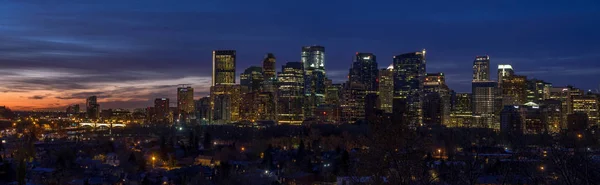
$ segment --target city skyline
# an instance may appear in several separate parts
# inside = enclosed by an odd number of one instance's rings
[[[233,5],[234,12],[177,6],[162,6],[157,1],[138,7],[138,11],[128,10],[125,4],[107,1],[103,8],[90,8],[90,4],[68,4],[59,0],[55,6],[40,8],[32,4],[13,2],[0,7],[0,34],[0,76],[0,104],[15,110],[54,108],[62,110],[68,105],[77,104],[83,105],[87,97],[95,95],[103,108],[139,108],[151,106],[158,96],[175,100],[177,84],[191,84],[195,91],[195,101],[208,94],[211,81],[211,50],[228,49],[237,50],[236,82],[239,83],[239,74],[249,66],[261,66],[266,53],[273,53],[277,58],[275,69],[280,73],[282,64],[300,61],[300,46],[319,45],[327,48],[326,76],[338,84],[345,80],[355,52],[372,53],[377,56],[380,69],[391,64],[394,55],[427,49],[427,72],[445,72],[448,86],[458,92],[470,92],[472,75],[471,67],[473,58],[478,55],[490,55],[491,81],[497,81],[496,71],[498,64],[510,64],[517,74],[550,82],[556,87],[570,85],[584,89],[598,89],[598,64],[600,47],[584,41],[599,39],[592,33],[600,31],[599,26],[588,23],[600,21],[600,16],[587,3],[571,4],[563,9],[560,2],[547,3],[530,9],[513,8],[515,15],[502,15],[501,5],[490,4],[489,14],[474,10],[465,11],[464,15],[448,12],[449,16],[443,13],[417,18],[427,12],[396,16],[384,15],[394,11],[375,4],[369,6],[383,9],[374,15],[362,16],[353,15],[348,18],[318,11],[334,5],[325,3],[324,7],[317,8],[315,18],[324,18],[313,24],[299,22],[289,15],[277,18],[270,15],[278,15],[293,6],[289,4],[268,4],[267,9],[274,8],[274,12],[248,16],[251,12],[263,10],[265,2],[259,2],[250,10]],[[384,30],[401,27],[405,23],[389,24],[390,20],[394,22],[406,21],[421,25],[425,31],[404,31],[389,33]],[[199,19],[211,24],[223,25],[227,20],[237,25],[227,27],[233,29],[244,26],[257,28],[232,31],[225,28],[206,28],[191,20]],[[367,20],[364,25],[376,28],[369,31],[349,23],[354,20]],[[326,30],[337,27],[357,29],[339,33]],[[361,8],[357,3],[351,2],[340,7],[347,7],[351,10]],[[215,21],[215,15],[227,15],[220,21]],[[308,25],[304,32],[293,30]],[[75,24],[84,20],[88,22],[86,26]],[[466,10],[457,4],[454,11]],[[216,36],[189,36],[196,33]],[[415,34],[423,34],[417,39],[410,37]],[[46,14],[44,19],[33,15]],[[266,17],[272,23],[262,22]],[[529,22],[536,22],[535,26],[529,26]],[[45,26],[44,21],[52,22]],[[289,12],[293,15],[301,12]],[[68,18],[75,15],[79,18]]]

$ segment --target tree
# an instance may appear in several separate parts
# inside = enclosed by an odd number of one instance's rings
[[[428,165],[422,158],[431,150],[430,141],[430,135],[423,131],[412,129],[402,122],[393,122],[392,119],[382,117],[377,119],[370,125],[368,136],[358,139],[363,141],[363,149],[355,153],[358,158],[349,171],[349,175],[355,177],[362,177],[369,176],[372,180],[371,184],[430,184],[434,179],[428,172]]]
[[[273,169],[273,159],[272,152],[273,150],[272,145],[267,146],[269,147],[262,153],[264,154],[262,163],[264,168],[269,169]]]

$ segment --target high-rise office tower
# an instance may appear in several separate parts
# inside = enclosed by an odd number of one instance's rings
[[[588,116],[588,126],[597,126],[599,123],[599,103],[597,98],[593,96],[586,95],[582,95],[580,96],[574,96],[572,100],[573,112],[575,113],[579,112],[584,113]]]
[[[423,124],[427,126],[438,126],[442,124],[443,110],[442,111],[443,107],[442,99],[439,93],[435,92],[429,92],[424,94],[422,108],[423,106]]]
[[[495,124],[495,109],[494,105],[497,85],[497,83],[492,81],[483,82],[480,81],[472,83],[472,98],[473,106],[472,104],[473,112],[473,118],[472,127],[486,128],[499,129],[499,125]]]
[[[241,93],[258,92],[261,90],[263,81],[264,81],[263,68],[256,66],[252,66],[248,68],[240,75],[240,76]]]
[[[242,95],[243,101],[240,102],[240,119],[242,120],[254,122],[257,121],[263,121],[267,120],[272,121],[276,121],[276,110],[273,94],[269,92],[253,92],[247,93]]]
[[[500,131],[509,135],[513,136],[517,135],[522,135],[524,131],[524,123],[523,113],[520,107],[518,106],[505,106],[501,112],[500,117],[501,122],[500,125]]]
[[[276,76],[276,59],[273,53],[268,53],[263,61],[263,72],[264,76],[263,79],[268,80],[275,80]]]
[[[185,122],[189,122],[189,119],[195,118],[194,109],[195,111],[194,104],[194,89],[188,84],[181,84],[177,89],[177,106],[179,115],[178,119],[185,120]]]
[[[229,85],[235,84],[236,66],[236,50],[214,50],[213,53],[213,65],[212,84],[213,86],[218,85],[230,84]]]
[[[562,118],[561,124],[562,122],[561,128],[567,128],[567,117],[568,115],[573,113],[572,110],[572,100],[570,94],[570,88],[568,87],[554,87],[550,89],[550,99],[557,100],[561,102]]]
[[[527,81],[527,102],[533,102],[539,104],[543,101],[547,99],[550,99],[550,91],[553,85],[542,80],[532,79],[531,79]]]
[[[89,119],[100,119],[100,106],[97,102],[97,97],[95,96],[91,96],[86,99],[86,117]]]
[[[394,76],[393,65],[392,65],[388,67],[388,68],[380,70],[378,76],[379,85],[378,86],[378,108],[386,113],[392,113],[392,109],[394,86]]]
[[[545,117],[545,113],[542,111],[545,110],[541,108],[540,105],[532,102],[528,102],[523,105],[519,106],[521,109],[524,121],[523,120],[524,126],[524,132],[528,134],[540,134],[549,131],[549,129],[547,121]]]
[[[196,117],[198,123],[203,124],[208,124],[212,118],[211,114],[210,97],[203,97],[198,100],[195,101]]]
[[[352,66],[349,71],[348,77],[349,77],[348,81],[343,89],[343,93],[342,118],[346,118],[346,121],[352,123],[365,118],[366,98],[367,94],[375,94],[375,96],[370,96],[370,98],[376,98],[377,86],[377,74],[378,72],[376,59],[375,55],[368,53],[359,53],[357,52],[353,60]],[[376,103],[376,99],[374,101],[368,103],[373,103],[374,107]]]
[[[340,106],[340,103],[342,95],[342,84],[333,84],[332,85],[331,80],[329,80],[329,84],[327,85],[326,92],[326,98],[325,102],[327,105]]]
[[[502,88],[502,106],[511,105],[522,105],[526,103],[527,99],[527,80],[525,76],[515,75],[511,76],[503,77]]]
[[[562,102],[559,100],[550,99],[546,99],[546,100],[541,101],[541,108],[545,118],[548,129],[551,133],[559,133],[562,129],[566,129],[566,127],[562,127],[566,124],[563,124],[563,113]]]
[[[477,56],[473,63],[473,78],[472,87],[473,119],[472,126],[476,127],[491,128],[499,130],[499,125],[495,124],[495,107],[494,109],[495,102],[497,83],[490,80],[490,67],[490,60],[489,56]]]
[[[353,81],[349,81],[345,83],[342,92],[342,102],[341,106],[342,116],[341,115],[342,121],[349,123],[354,123],[359,120],[365,119],[365,102],[366,90],[365,85],[359,82]]]
[[[211,106],[212,112],[212,118],[211,123],[224,124],[239,121],[239,107],[241,86],[235,84],[236,62],[236,50],[215,50],[213,53],[213,82],[210,91]]]
[[[499,125],[495,124],[495,110],[494,103],[496,93],[497,83],[492,81],[483,82],[479,81],[480,82],[473,82],[472,85],[473,118],[472,127],[486,128],[499,129]]]
[[[219,124],[225,124],[234,122],[239,121],[240,117],[239,110],[241,99],[240,85],[232,85],[225,84],[221,85],[211,86],[211,94],[210,96],[212,104],[212,117],[213,115],[212,123]]]
[[[452,101],[450,119],[450,124],[448,124],[448,127],[472,127],[471,123],[472,121],[472,97],[470,93],[454,93],[452,96]]]
[[[489,56],[477,56],[474,61],[473,64],[473,82],[486,81],[490,81],[490,60]]]
[[[154,118],[153,120],[158,122],[165,123],[171,123],[172,121],[171,110],[170,112],[169,105],[169,99],[167,98],[156,98],[154,102]]]
[[[514,71],[511,65],[505,64],[502,64],[498,65],[498,84],[502,84],[502,80],[506,77],[514,76]]]
[[[365,86],[367,93],[376,93],[378,84],[377,80],[378,74],[379,68],[378,70],[378,65],[376,61],[376,56],[371,53],[359,53],[357,52],[354,58],[349,74],[349,80],[354,82],[361,83]]]
[[[304,90],[305,98],[304,106],[305,110],[304,112],[307,117],[312,117],[316,107],[324,103],[325,85],[325,48],[322,46],[303,46],[301,53],[301,60],[304,67],[304,74],[305,86]]]
[[[278,122],[281,124],[301,124],[304,120],[303,105],[304,97],[304,75],[303,64],[299,62],[289,62],[282,66],[282,69],[277,78],[279,86],[278,89]]]
[[[394,119],[397,120],[404,120],[409,127],[414,128],[422,125],[423,114],[422,113],[423,86],[426,75],[426,69],[425,50],[422,51],[407,53],[399,55],[393,57],[394,73],[394,91],[393,114],[401,116],[404,119]]]
[[[275,96],[278,94],[276,93],[277,87],[277,80],[275,64],[276,60],[275,56],[271,53],[268,53],[263,61],[263,72],[264,76],[263,77],[264,79],[262,87],[262,92],[269,92],[273,95],[271,96]],[[276,104],[276,98],[270,103]]]
[[[429,123],[438,124],[448,125],[450,120],[450,111],[451,103],[450,90],[445,81],[445,75],[442,73],[427,73],[424,83],[424,95],[429,98],[428,102],[429,104],[427,107],[428,111],[431,111],[423,118],[430,120]],[[439,121],[437,118],[438,123],[433,123],[427,116],[433,114],[430,112],[435,110],[439,110],[439,116]],[[441,107],[431,107],[434,105],[438,105]],[[435,102],[439,100],[441,102]],[[427,96],[431,93],[432,95]],[[424,109],[425,112],[425,106]]]

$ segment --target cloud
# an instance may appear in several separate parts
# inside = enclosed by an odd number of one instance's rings
[[[518,73],[559,83],[568,83],[566,77],[594,76],[600,46],[581,41],[599,39],[600,26],[589,23],[600,21],[600,16],[593,11],[593,6],[577,3],[546,2],[532,6],[508,6],[504,3],[480,2],[476,4],[487,7],[485,11],[467,6],[474,4],[439,1],[424,9],[408,9],[399,13],[393,6],[352,0],[345,3],[316,1],[305,3],[260,0],[249,3],[237,0],[217,1],[192,1],[176,4],[152,0],[127,2],[108,0],[101,3],[85,2],[28,0],[3,4],[0,8],[0,85],[0,92],[18,94],[28,97],[51,93],[39,101],[58,101],[62,104],[81,102],[90,95],[96,95],[110,106],[132,107],[157,97],[175,98],[175,86],[180,83],[193,84],[196,96],[207,95],[211,79],[211,51],[215,49],[237,49],[237,75],[247,66],[259,65],[265,53],[272,52],[277,56],[277,65],[300,60],[300,46],[318,44],[326,46],[326,65],[328,77],[338,84],[346,80],[352,54],[356,51],[376,53],[381,69],[391,64],[391,56],[425,48],[428,52],[428,72],[446,72],[450,86],[460,91],[468,91],[473,57],[477,55],[490,54],[493,63],[511,63]],[[576,86],[587,86],[592,83],[590,79],[574,81]],[[565,69],[546,69],[539,66],[557,66]],[[373,10],[368,14],[354,14],[350,12]],[[402,6],[414,6],[418,3],[409,3]],[[512,11],[510,15],[505,13],[507,9]],[[404,29],[408,24],[413,29]]]
[[[28,97],[28,99],[40,100],[45,98],[48,96],[40,95],[36,95],[34,96]]]

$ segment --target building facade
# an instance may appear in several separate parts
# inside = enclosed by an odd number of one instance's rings
[[[212,85],[231,85],[235,84],[236,66],[236,50],[215,50],[212,57],[213,63]]]
[[[522,105],[527,103],[527,80],[525,76],[513,75],[511,76],[503,77],[503,81],[501,86],[502,96],[502,106],[513,105]]]
[[[86,118],[88,119],[95,120],[100,119],[100,106],[97,101],[97,97],[95,96],[91,96],[86,99]]]
[[[240,75],[240,79],[241,91],[242,93],[257,92],[261,91],[264,80],[263,68],[256,66],[252,66],[248,68]]]
[[[584,96],[577,96],[573,97],[572,103],[573,107],[572,109],[574,113],[578,113],[578,112],[587,114],[588,119],[588,126],[596,126],[600,123],[598,123],[599,119],[598,120],[599,112],[598,100],[596,97],[592,96],[582,95]]]
[[[394,98],[393,109],[396,110],[393,114],[401,114],[404,119],[402,120],[406,120],[409,127],[414,128],[422,125],[423,116],[422,111],[423,86],[426,75],[426,69],[425,50],[419,52],[415,52],[398,55],[393,57],[394,73]]]
[[[154,114],[154,119],[152,119],[156,122],[165,123],[171,123],[173,118],[171,112],[169,108],[169,98],[156,98],[154,102],[154,110],[153,108]]]
[[[282,66],[282,69],[277,78],[279,87],[278,88],[278,101],[277,105],[278,109],[278,120],[279,124],[293,124],[297,125],[302,123],[304,120],[304,115],[303,102],[305,98],[304,89],[304,75],[303,64],[299,62],[289,62]]]
[[[545,82],[541,80],[533,79],[529,79],[531,80],[527,80],[527,102],[541,103],[542,102],[547,99],[550,99],[550,89],[552,88],[552,84],[550,83]]]
[[[389,68],[383,69],[380,70],[378,76],[379,85],[378,88],[378,108],[386,113],[392,113],[393,100],[394,96],[394,75],[393,66],[390,66]]]
[[[483,82],[479,81],[474,81],[472,84],[472,104],[473,120],[471,125],[474,127],[483,128],[489,128],[499,130],[499,126],[496,122],[495,109],[495,99],[497,83],[492,81]]]
[[[178,114],[179,112],[178,118],[182,121],[188,122],[192,119],[195,119],[195,115],[194,90],[190,85],[184,84],[177,88],[177,102]]]
[[[322,46],[303,46],[301,53],[301,61],[303,65],[304,71],[304,85],[305,85],[304,89],[305,99],[304,101],[305,117],[312,117],[316,107],[324,103],[325,97],[325,54],[325,48]]]
[[[431,103],[427,106],[427,110],[424,105],[424,111],[430,111],[430,113],[424,115],[424,119],[429,119],[427,115],[431,115],[432,110],[439,110],[439,115],[435,115],[440,118],[438,119],[439,123],[434,123],[437,124],[448,125],[450,121],[450,115],[451,103],[450,90],[445,81],[446,76],[442,73],[427,73],[425,78],[424,85],[424,95],[429,98],[428,103]],[[430,100],[438,101],[434,99],[439,99],[439,103],[433,102]],[[433,107],[430,105],[434,105],[437,104],[440,107]],[[431,104],[432,103],[436,104]]]
[[[378,74],[379,70],[375,55],[371,53],[359,53],[357,52],[355,56],[351,67],[349,73],[349,81],[352,81],[356,83],[361,83],[365,86],[365,90],[369,93],[376,93],[378,88]]]
[[[472,127],[472,104],[471,93],[455,93],[452,95],[451,106],[450,123],[446,126],[451,127]]]

